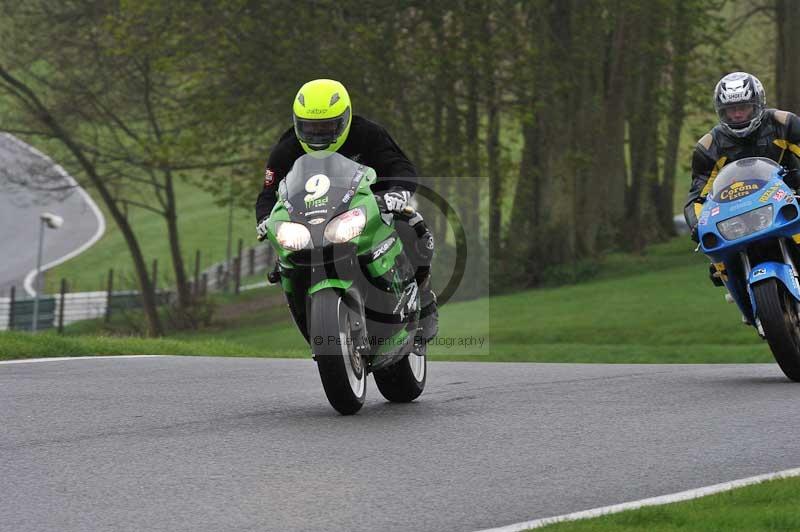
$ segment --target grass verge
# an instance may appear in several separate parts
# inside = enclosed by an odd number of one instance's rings
[[[0,336],[0,360],[51,357],[121,355],[200,355],[223,356],[242,356],[242,350],[240,345],[226,341],[209,339],[200,341],[190,341],[171,339],[146,339],[135,337],[123,337],[88,335],[69,336],[46,332],[35,335],[19,332],[2,332]],[[287,357],[293,354],[274,350],[270,354],[276,357]]]
[[[797,511],[797,494],[800,490],[800,478],[789,478],[770,481],[688,501],[660,506],[653,506],[585,520],[555,524],[537,529],[549,532],[592,532],[631,531],[666,532],[683,531],[714,532],[723,530],[728,532],[781,531],[800,530],[800,515]]]
[[[742,325],[736,306],[724,303],[724,289],[713,287],[707,279],[706,259],[691,252],[691,246],[684,238],[651,247],[644,255],[612,254],[596,267],[592,279],[578,284],[500,295],[487,299],[443,305],[440,315],[440,335],[429,351],[433,360],[611,363],[720,363],[773,362],[769,349],[752,328]],[[290,317],[277,286],[243,292],[240,296],[215,295],[216,313],[212,325],[202,330],[173,334],[166,344],[142,339],[119,339],[120,352],[131,352],[126,342],[136,343],[135,350],[151,344],[149,353],[208,354],[236,354],[242,356],[308,356],[309,349]],[[68,336],[89,335],[81,354],[90,354],[95,345],[90,337],[103,330],[101,322],[86,322],[69,327]],[[43,337],[42,352],[51,353],[53,341]],[[35,352],[36,339],[28,339],[24,352]],[[0,351],[8,351],[6,338],[0,334]]]

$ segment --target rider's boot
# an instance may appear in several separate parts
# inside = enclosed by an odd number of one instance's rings
[[[419,322],[419,335],[424,342],[428,342],[434,338],[438,332],[438,311],[436,295],[431,288],[430,283],[430,277],[428,276],[420,285],[420,302],[421,308]]]
[[[724,286],[722,278],[724,270],[720,271],[714,264],[709,264],[709,277],[711,281],[714,286],[720,287]]]

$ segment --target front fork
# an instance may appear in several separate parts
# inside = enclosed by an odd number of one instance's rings
[[[751,287],[750,288],[749,281],[752,269],[749,257],[746,250],[740,252],[740,256],[744,270],[744,279],[746,279],[748,283],[747,289],[751,302],[751,312],[752,312],[756,328],[760,337],[763,338],[765,337],[764,331],[759,318],[755,311],[756,307]]]

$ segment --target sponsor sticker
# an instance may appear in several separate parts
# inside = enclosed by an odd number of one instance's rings
[[[738,211],[747,210],[751,208],[754,204],[754,200],[751,199],[747,200],[742,200],[732,204],[727,208],[731,211]]]
[[[768,189],[760,196],[759,201],[763,203],[768,201],[770,197],[774,193],[780,189],[780,184],[776,184],[774,185]]]
[[[760,269],[754,270],[752,275],[753,277],[757,277],[761,276],[766,275],[767,271],[763,268],[758,268]]]
[[[306,199],[305,204],[306,208],[320,207],[328,204],[329,198],[326,196],[318,199],[310,200]]]
[[[328,209],[317,209],[319,210],[310,211],[306,212],[305,215],[307,217],[315,215],[324,214],[328,213]]]
[[[722,190],[719,198],[714,199],[720,203],[725,203],[735,201],[745,197],[759,190],[762,182],[757,180],[746,180],[736,182]]]
[[[342,199],[342,203],[348,203],[352,198],[354,194],[354,192],[353,190],[349,190],[343,197]]]
[[[700,226],[701,225],[705,225],[708,223],[709,215],[708,211],[706,211],[702,213],[700,218],[698,222]]]
[[[363,167],[359,167],[359,168],[352,179],[351,184],[351,188],[355,189],[356,188],[357,188],[362,179],[364,175],[364,172]]]
[[[265,187],[269,187],[273,185],[275,181],[275,174],[274,170],[268,167],[267,167],[265,171],[264,185]]]
[[[294,210],[294,206],[287,200],[285,200],[284,203],[284,207],[286,208],[287,212],[291,214]]]
[[[780,189],[774,194],[773,198],[775,201],[779,201],[783,200],[786,195],[786,194],[785,190],[781,189]]]
[[[311,225],[316,225],[320,224],[325,221],[325,218],[319,217],[321,218],[315,218],[310,220],[309,219],[307,223]]]
[[[711,211],[711,216],[715,216],[720,213],[720,208],[718,207],[714,207]]]
[[[395,237],[390,237],[378,246],[378,247],[373,253],[372,259],[375,260],[380,257],[388,251],[395,242]]]

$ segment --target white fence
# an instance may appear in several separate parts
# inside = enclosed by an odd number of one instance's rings
[[[202,293],[222,291],[227,283],[228,290],[233,290],[238,277],[240,291],[266,286],[266,280],[245,285],[240,284],[245,277],[268,272],[274,265],[274,252],[267,244],[244,250],[240,259],[236,258],[229,263],[224,261],[213,265],[202,272],[199,281],[202,285],[193,288]],[[83,320],[102,318],[108,313],[109,294],[107,291],[68,293],[64,294],[63,326]],[[30,329],[33,321],[33,297],[17,297],[12,308],[10,296],[0,297],[0,330],[17,329]],[[60,294],[51,294],[40,297],[38,329],[57,327],[62,318],[61,299]],[[112,311],[138,307],[137,291],[114,291],[111,295]],[[168,302],[171,297],[171,291],[159,291],[159,299],[162,304]]]

